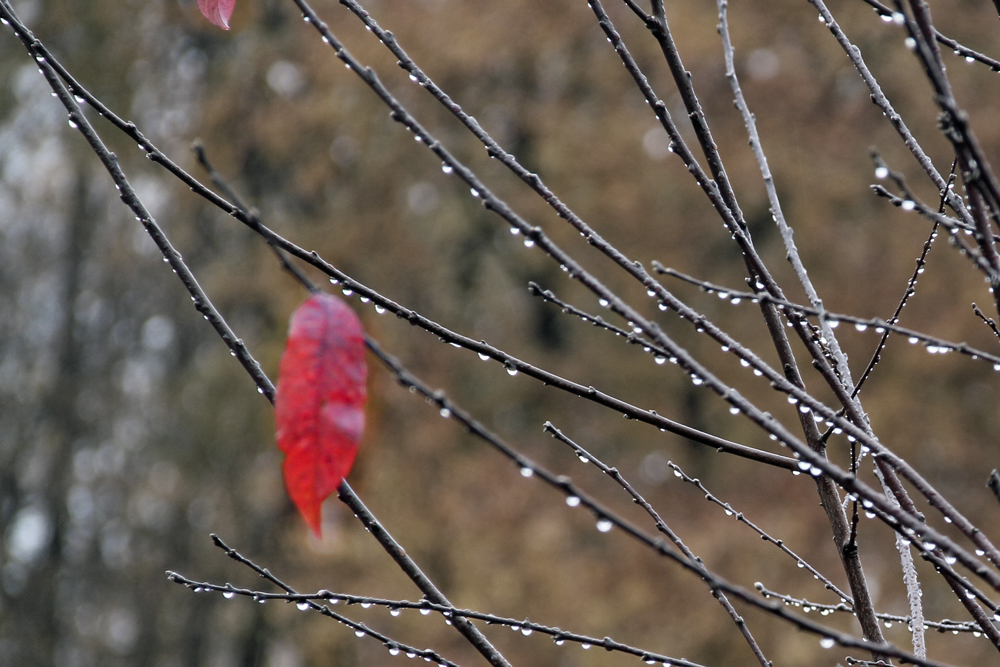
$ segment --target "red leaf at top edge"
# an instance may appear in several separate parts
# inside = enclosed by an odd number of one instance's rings
[[[321,503],[336,489],[352,467],[363,430],[367,372],[363,329],[355,313],[340,298],[327,294],[319,293],[312,296],[296,310],[291,317],[288,339],[281,359],[275,401],[275,411],[278,447],[285,453],[283,472],[287,491],[302,516],[317,536],[321,535]]]
[[[226,30],[229,30],[229,20],[234,10],[236,0],[198,0],[198,5],[201,12],[210,22]]]

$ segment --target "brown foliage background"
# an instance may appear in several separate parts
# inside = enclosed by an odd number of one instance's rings
[[[194,310],[60,113],[13,35],[0,30],[0,161],[4,169],[0,223],[0,525],[7,526],[0,611],[0,663],[27,665],[356,665],[389,662],[384,647],[291,606],[234,601],[181,589],[162,576],[167,568],[201,579],[257,586],[257,580],[211,548],[212,531],[298,588],[415,599],[420,596],[343,506],[328,503],[323,542],[312,539],[283,494],[269,407]],[[240,2],[229,34],[207,25],[191,2],[47,2],[16,4],[26,22],[85,85],[195,174],[189,143],[200,137],[217,167],[275,230],[408,308],[543,367],[714,434],[767,449],[766,437],[668,366],[528,295],[528,280],[594,312],[596,301],[490,214],[405,131],[285,1]],[[709,664],[750,665],[753,658],[702,582],[617,533],[599,534],[592,520],[400,387],[375,365],[368,432],[350,483],[455,605],[558,626]],[[678,159],[661,151],[652,117],[582,1],[380,0],[363,3],[432,78],[600,233],[647,267],[653,259],[706,280],[742,289],[745,271],[737,249]],[[930,227],[872,195],[872,146],[930,203],[938,199],[807,2],[732,2],[729,13],[740,74],[802,256],[830,311],[887,318],[898,302]],[[566,474],[637,522],[644,520],[623,494],[540,430],[546,420],[628,476],[710,568],[749,588],[756,582],[820,602],[835,603],[809,576],[669,473],[670,459],[843,585],[829,530],[811,481],[713,452],[485,363],[353,298],[369,333],[416,374],[439,387],[535,461]],[[980,525],[991,526],[998,510],[983,484],[996,462],[996,374],[986,364],[927,352],[895,337],[862,395],[876,431]],[[305,296],[254,235],[146,163],[129,142],[100,126],[149,206],[231,324],[274,380],[288,315]],[[715,3],[674,3],[667,12],[761,253],[790,295],[801,302],[723,72]],[[513,206],[634,302],[653,303],[507,173],[395,64],[394,60],[347,10],[327,0],[315,6],[353,54],[371,66],[417,117]],[[833,8],[891,98],[942,172],[950,162],[950,148],[935,127],[936,110],[918,63],[902,46],[903,34],[858,1]],[[968,305],[990,303],[984,283],[967,262],[942,243],[935,249],[902,324],[988,350],[996,343]],[[351,616],[466,665],[481,660],[439,617],[350,608]],[[630,658],[488,627],[486,632],[514,665],[617,665]],[[948,55],[953,84],[990,156],[998,149],[996,74]],[[664,329],[765,409],[794,424],[794,410],[683,323],[666,316]],[[860,544],[878,610],[908,613],[890,532],[863,523]],[[775,664],[835,664],[844,654],[821,650],[816,639],[746,609],[751,628]],[[733,306],[681,284],[667,285],[773,363],[769,340],[752,305]],[[988,2],[936,2],[937,27],[975,49],[993,45],[998,20]],[[625,8],[608,3],[621,31],[676,119],[685,115],[655,45]],[[931,654],[957,664],[987,664],[988,643],[932,635]],[[26,507],[42,512],[45,542],[31,558],[18,558],[15,531]],[[875,348],[876,336],[840,329],[856,372]],[[928,618],[962,617],[949,592],[931,588],[924,598]],[[896,625],[887,638],[906,647],[906,630]],[[854,630],[847,616],[828,622]]]

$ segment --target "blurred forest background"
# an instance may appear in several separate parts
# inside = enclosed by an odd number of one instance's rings
[[[0,29],[0,654],[0,665],[286,667],[399,664],[378,643],[292,605],[231,600],[168,583],[167,568],[200,579],[258,587],[260,580],[211,546],[211,531],[303,592],[317,589],[416,600],[421,596],[342,504],[327,502],[323,541],[313,538],[284,495],[270,406],[199,314],[58,104],[18,39]],[[20,0],[12,3],[23,20],[83,85],[200,179],[190,145],[199,138],[218,169],[271,228],[408,308],[540,366],[722,437],[769,449],[766,436],[668,365],[528,294],[529,280],[592,312],[598,302],[473,198],[332,53],[288,0],[240,0],[229,33],[206,23],[192,0]],[[754,659],[702,582],[620,533],[598,533],[592,516],[577,509],[400,387],[373,362],[367,432],[349,483],[455,605],[561,627],[712,665],[749,665]],[[706,280],[742,289],[746,272],[738,250],[666,140],[583,0],[369,0],[363,4],[435,81],[601,234],[646,267],[654,260]],[[930,230],[927,222],[873,195],[872,147],[932,206],[938,197],[817,15],[805,0],[735,0],[729,5],[736,64],[802,256],[830,311],[889,318]],[[843,573],[812,480],[714,452],[485,362],[352,298],[369,333],[414,373],[450,396],[528,456],[575,481],[638,523],[644,519],[622,491],[541,430],[546,420],[624,473],[711,569],[750,589],[756,583],[820,602],[837,603],[811,576],[672,475],[671,460],[843,586]],[[1000,509],[985,487],[988,472],[1000,464],[997,372],[964,356],[934,355],[894,337],[863,394],[875,430],[980,526],[995,526]],[[240,337],[274,381],[289,314],[306,296],[255,234],[189,192],[98,117],[90,115],[146,204]],[[353,54],[372,67],[416,117],[514,207],[652,317],[657,310],[642,288],[593,251],[404,73],[358,19],[332,0],[313,5]],[[791,297],[801,301],[725,76],[714,1],[668,3],[668,16],[760,252]],[[947,174],[953,153],[937,129],[932,93],[901,32],[861,1],[843,0],[830,7],[940,171]],[[991,351],[998,343],[969,305],[991,303],[983,279],[943,242],[935,247],[902,324]],[[465,665],[485,663],[439,616],[351,607],[346,614]],[[946,52],[952,82],[989,156],[1000,150],[999,74]],[[515,666],[578,667],[634,663],[636,658],[486,627],[487,635]],[[661,316],[665,330],[764,408],[794,426],[796,410],[676,317]],[[879,612],[909,613],[890,531],[870,521],[861,525],[860,549]],[[739,608],[775,665],[834,665],[844,655],[750,608]],[[995,55],[1000,22],[990,1],[942,0],[932,3],[937,28],[968,46]],[[776,358],[755,306],[732,306],[692,287],[670,282],[676,292],[771,362]],[[608,1],[608,11],[676,119],[686,117],[655,42],[625,6]],[[930,654],[958,664],[997,664],[987,640],[932,634]],[[949,590],[929,588],[924,597],[927,618],[966,618]],[[839,328],[857,378],[878,336]],[[907,647],[906,626],[897,623],[886,638]],[[851,617],[823,621],[856,632]]]

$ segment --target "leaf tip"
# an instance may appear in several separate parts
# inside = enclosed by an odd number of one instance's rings
[[[230,30],[229,21],[235,6],[235,0],[198,0],[199,9],[206,19],[225,30]]]

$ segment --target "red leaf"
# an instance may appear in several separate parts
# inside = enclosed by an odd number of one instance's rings
[[[367,372],[363,329],[355,313],[340,298],[319,292],[310,297],[291,317],[288,339],[281,360],[275,402],[278,447],[285,453],[284,475],[287,491],[300,513],[317,536],[321,535],[320,512],[322,502],[336,489],[352,467],[363,430]]]
[[[234,10],[236,0],[198,0],[198,5],[201,12],[210,22],[224,29],[229,30],[229,20]]]

